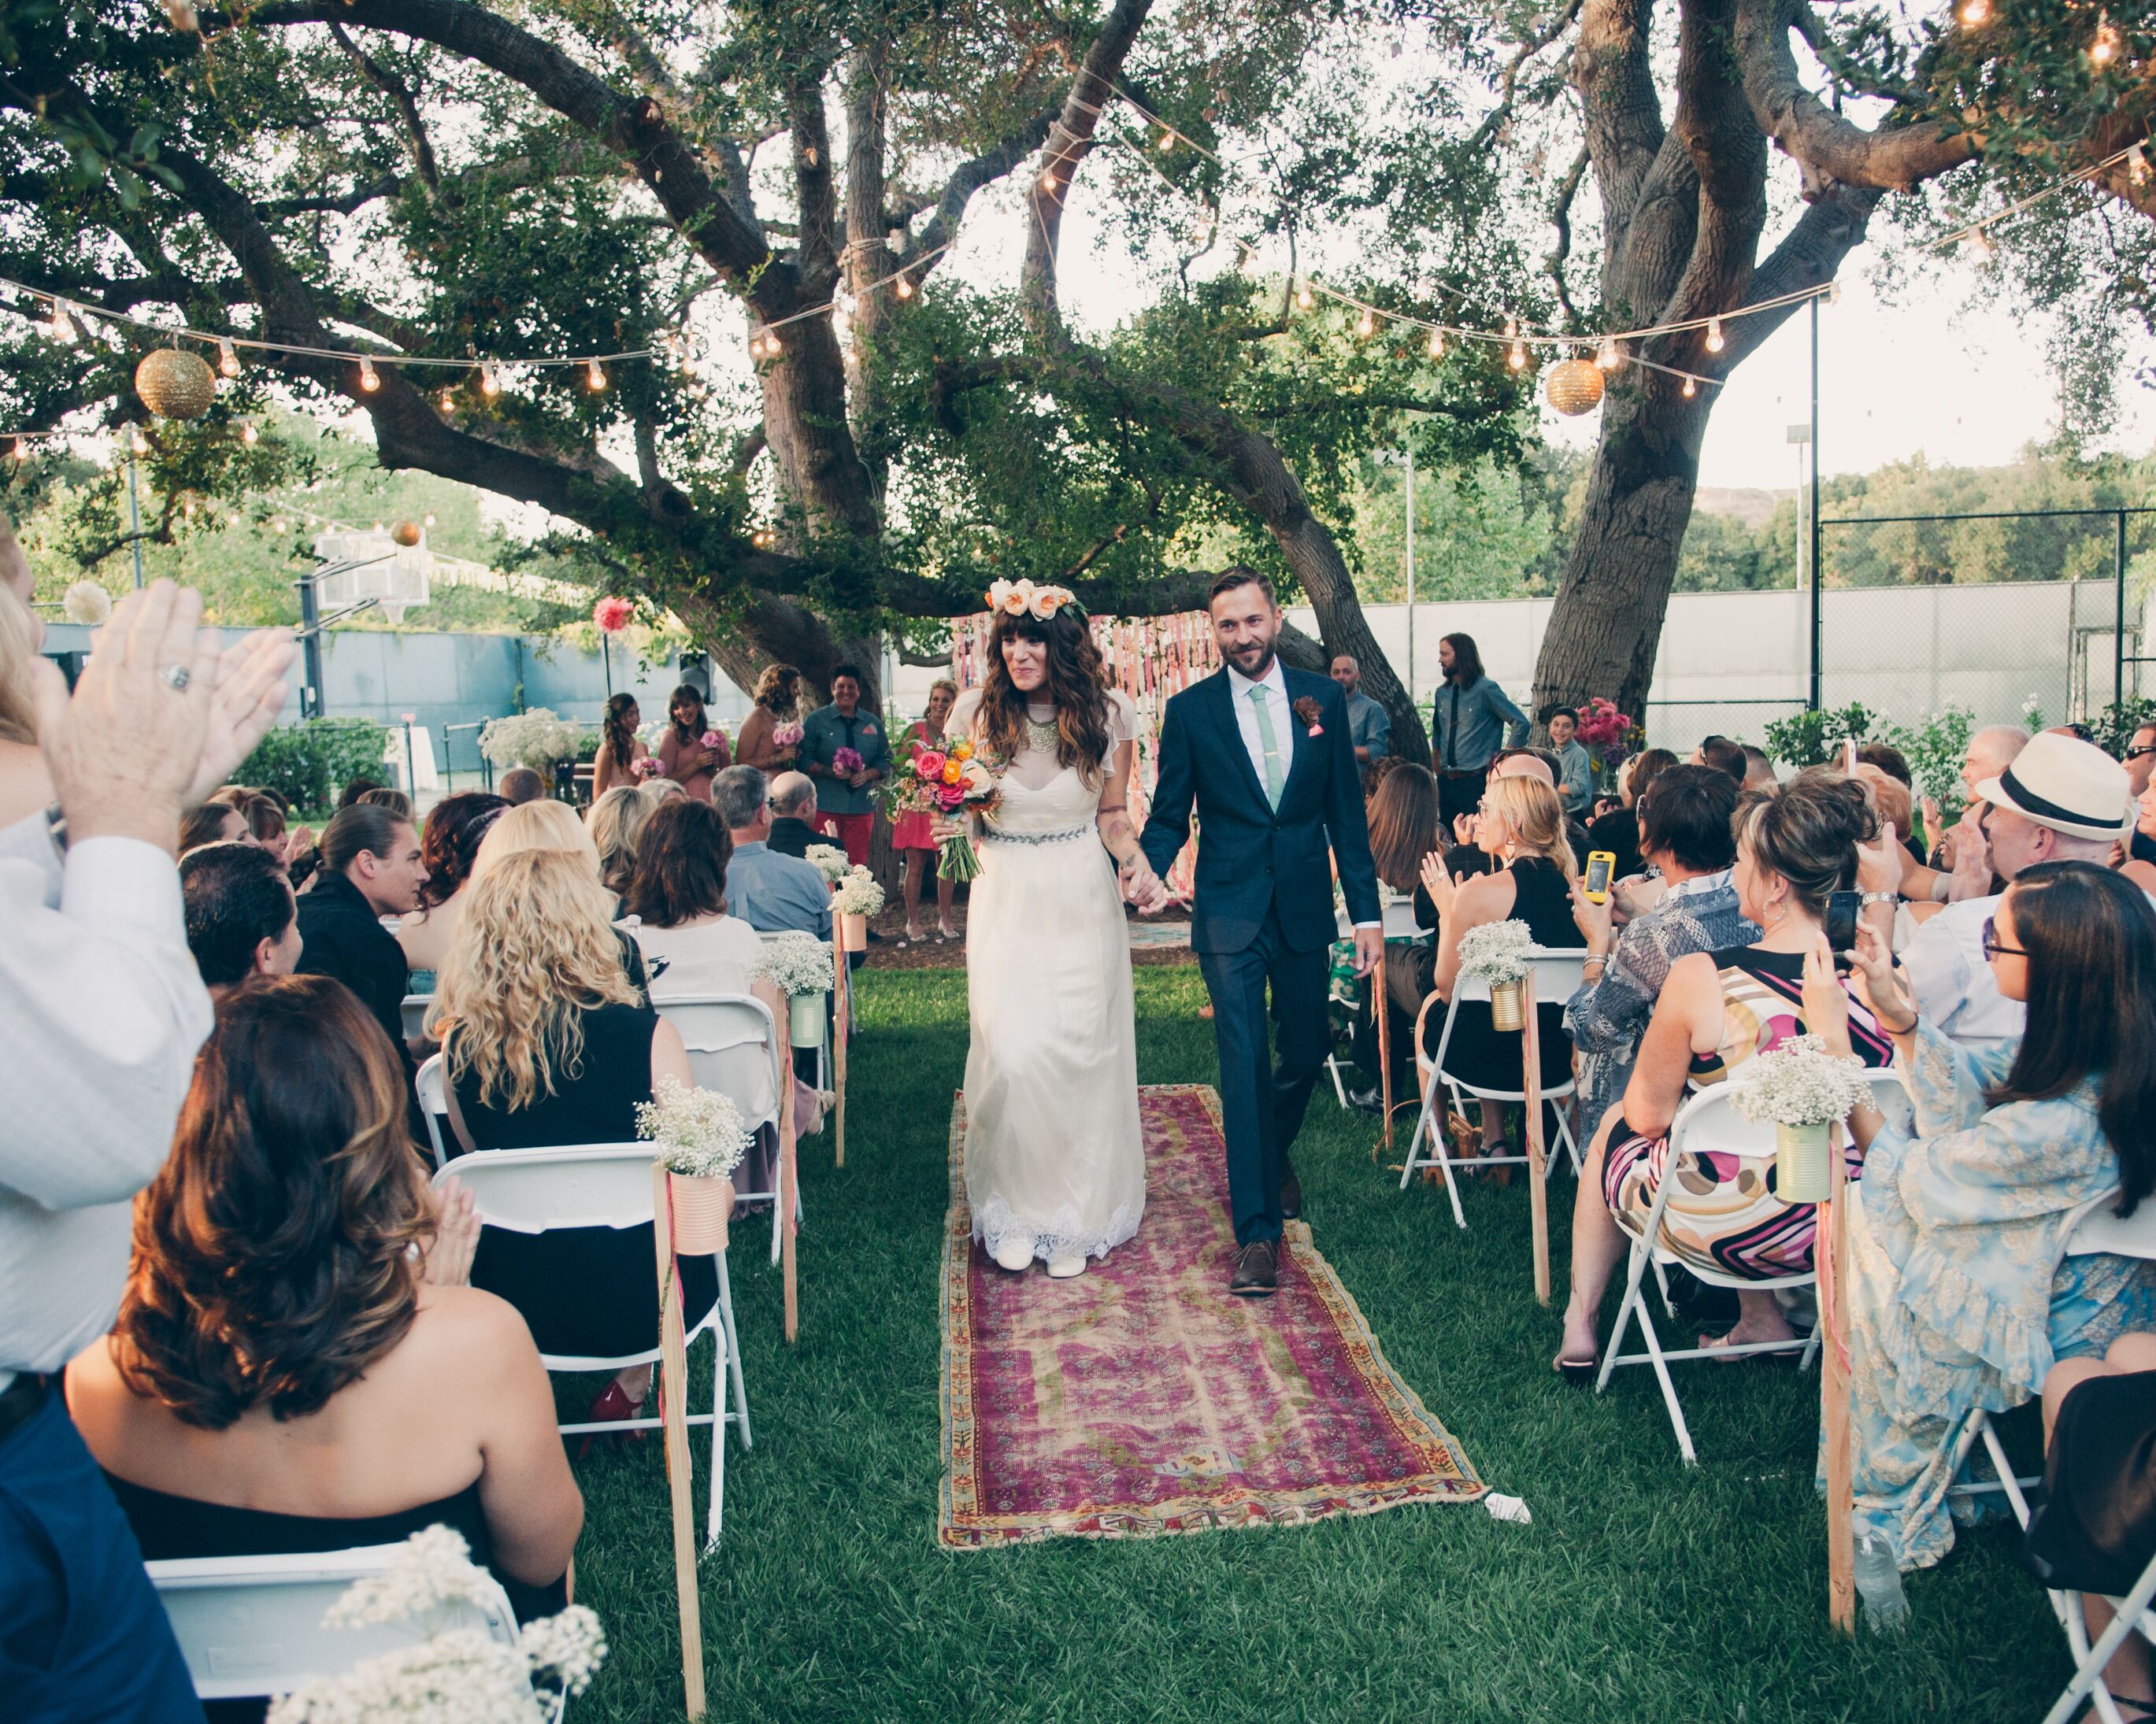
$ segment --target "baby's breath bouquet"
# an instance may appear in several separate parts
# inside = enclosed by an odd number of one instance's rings
[[[1743,1063],[1730,1082],[1729,1105],[1741,1117],[1757,1124],[1772,1122],[1777,1126],[1776,1192],[1785,1203],[1818,1203],[1830,1196],[1830,1128],[1870,1097],[1862,1061],[1853,1055],[1830,1054],[1816,1035],[1795,1036]]]
[[[583,1693],[608,1654],[599,1618],[580,1604],[523,1626],[511,1647],[475,1627],[449,1627],[446,1606],[498,1597],[485,1571],[473,1564],[464,1537],[439,1524],[413,1535],[380,1574],[357,1581],[326,1616],[324,1626],[352,1628],[434,1620],[434,1630],[424,1640],[361,1660],[347,1671],[308,1684],[271,1705],[267,1724],[352,1724],[392,1718],[418,1724],[536,1724],[556,1716],[561,1699]]]
[[[856,865],[838,882],[833,901],[834,912],[844,915],[870,916],[880,912],[886,902],[885,891],[865,865]]]
[[[832,956],[828,945],[806,932],[788,932],[765,942],[755,975],[771,983],[788,998],[789,1042],[795,1047],[817,1047],[822,1041],[825,1026],[824,997],[835,984]]]
[[[1485,982],[1490,988],[1492,1027],[1505,1032],[1517,1032],[1524,1026],[1523,1005],[1520,986],[1528,970],[1528,955],[1533,946],[1532,930],[1524,921],[1511,920],[1477,926],[1460,936],[1457,958],[1462,972]]]
[[[681,1254],[701,1256],[724,1250],[735,1193],[730,1178],[746,1155],[752,1137],[735,1101],[722,1093],[685,1085],[674,1077],[665,1077],[654,1086],[654,1101],[636,1106],[638,1136],[659,1146],[659,1162],[668,1170],[674,1249]]]
[[[828,844],[816,844],[807,847],[804,858],[821,873],[827,885],[835,885],[847,876],[852,865],[843,849]]]
[[[481,731],[479,746],[483,757],[497,767],[526,767],[548,773],[556,762],[575,757],[583,734],[583,726],[543,707],[535,707],[520,714],[490,720]]]

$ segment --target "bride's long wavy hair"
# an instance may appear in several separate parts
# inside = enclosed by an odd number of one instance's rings
[[[1047,675],[1038,695],[1053,700],[1057,709],[1059,764],[1077,769],[1090,784],[1097,783],[1111,747],[1107,675],[1104,660],[1085,623],[1065,609],[1045,622],[1030,614],[998,613],[993,626],[981,702],[975,723],[976,739],[1008,761],[1024,747],[1029,695],[1012,683],[1003,654],[1006,641],[1015,638],[1048,644]]]

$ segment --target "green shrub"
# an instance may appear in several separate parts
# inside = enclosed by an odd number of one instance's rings
[[[382,725],[358,718],[321,718],[275,729],[266,735],[235,773],[234,782],[275,791],[295,808],[333,808],[344,785],[356,777],[381,777],[388,733]]]
[[[2094,741],[2115,757],[2123,759],[2136,731],[2144,726],[2156,722],[2156,699],[2142,696],[2133,696],[2108,705],[2089,721]]]
[[[1830,763],[1844,739],[1853,738],[1862,743],[1877,721],[1876,716],[1860,703],[1853,703],[1845,709],[1803,711],[1769,724],[1765,730],[1763,749],[1774,762],[1799,769]]]

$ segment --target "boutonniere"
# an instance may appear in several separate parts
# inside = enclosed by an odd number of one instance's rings
[[[1294,700],[1291,709],[1296,717],[1306,726],[1308,736],[1314,738],[1322,736],[1323,729],[1321,721],[1321,706],[1315,698],[1306,696]]]

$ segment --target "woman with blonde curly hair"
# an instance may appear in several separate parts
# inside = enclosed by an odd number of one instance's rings
[[[737,735],[734,757],[736,764],[751,765],[773,775],[795,765],[799,753],[798,745],[781,746],[773,740],[777,728],[798,718],[802,673],[795,667],[784,664],[767,664],[758,679],[752,696],[752,710],[743,721]]]
[[[473,1234],[469,1197],[446,1188],[439,1214],[405,1131],[403,1070],[387,1035],[348,989],[327,977],[300,975],[254,981],[222,1001],[162,1172],[137,1201],[130,1281],[113,1331],[72,1362],[65,1380],[69,1409],[151,1559],[336,1550],[394,1542],[437,1522],[453,1526],[509,1587],[521,1615],[559,1603],[583,1507],[559,1443],[549,1381],[524,1322],[503,1301],[464,1284]]]
[[[586,856],[563,849],[528,849],[488,859],[484,844],[449,955],[440,972],[433,1030],[443,1044],[450,1128],[466,1152],[634,1141],[637,1109],[665,1076],[694,1084],[680,1034],[655,1013],[624,969],[621,935],[612,925],[613,903]],[[543,1353],[616,1357],[656,1348],[658,1318],[651,1287],[651,1229],[590,1228],[528,1236],[490,1228],[480,1239],[472,1281],[500,1293],[523,1313]],[[625,1369],[593,1404],[593,1419],[631,1418],[649,1384],[649,1366]],[[707,1259],[683,1260],[684,1307],[692,1326],[716,1297],[716,1273]],[[508,825],[521,808],[501,818],[495,832]]]
[[[659,803],[641,787],[621,783],[608,790],[593,802],[585,816],[584,825],[595,846],[603,884],[619,900],[625,895],[635,870],[642,834]]]
[[[1569,891],[1578,871],[1566,836],[1563,809],[1554,788],[1538,777],[1511,776],[1490,778],[1481,801],[1476,844],[1492,860],[1496,870],[1461,882],[1452,878],[1440,852],[1433,850],[1422,865],[1422,880],[1440,928],[1432,982],[1435,993],[1449,1001],[1460,976],[1459,945],[1471,928],[1509,920],[1526,921],[1537,947],[1576,948],[1585,943],[1573,916]],[[1444,1067],[1476,1087],[1516,1090],[1521,1086],[1522,1035],[1495,1029],[1487,1002],[1462,1002],[1455,1013]],[[1563,1026],[1563,1001],[1537,1001],[1542,1083],[1555,1088],[1570,1077],[1571,1047]],[[1482,1103],[1483,1154],[1516,1154],[1504,1142],[1504,1104]],[[1425,1020],[1424,1046],[1435,1056],[1444,1018],[1434,1008]]]

